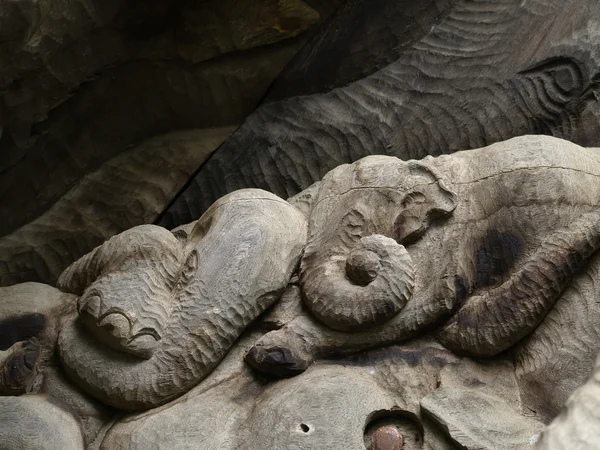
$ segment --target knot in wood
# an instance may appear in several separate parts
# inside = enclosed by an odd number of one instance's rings
[[[381,268],[380,260],[378,255],[370,250],[362,249],[357,249],[350,253],[346,261],[346,274],[351,282],[358,285],[365,286],[372,282],[377,276]]]
[[[400,431],[396,426],[390,425],[385,425],[377,429],[371,436],[371,450],[402,450],[404,442],[403,437]]]

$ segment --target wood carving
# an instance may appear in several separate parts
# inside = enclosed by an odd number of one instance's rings
[[[565,412],[537,438],[558,412],[544,404],[538,413],[534,393],[556,401],[573,393],[575,386],[550,384],[552,366],[541,364],[537,352],[552,348],[554,312],[566,307],[578,308],[573,292],[600,269],[600,151],[551,137],[524,136],[483,148],[409,162],[390,156],[370,156],[334,169],[307,190],[287,201],[258,189],[239,190],[218,200],[196,221],[170,231],[154,225],[140,225],[115,236],[68,267],[59,278],[58,289],[18,285],[3,292],[23,307],[0,317],[5,326],[5,359],[20,362],[15,376],[0,372],[1,393],[55,392],[73,403],[78,415],[92,419],[79,433],[104,448],[145,448],[150,438],[169,448],[192,448],[196,440],[175,442],[172,434],[148,437],[168,426],[188,432],[196,427],[212,430],[216,420],[228,423],[221,431],[202,437],[204,443],[231,450],[266,448],[330,449],[343,442],[343,449],[380,448],[518,449],[535,444],[554,449],[575,429],[574,422],[597,420],[590,411],[597,402],[597,374],[568,401]],[[86,394],[116,409],[152,412],[123,419],[104,437],[99,431],[114,415],[60,386],[51,364],[55,335],[60,363],[68,378]],[[600,329],[596,306],[582,329],[573,323],[561,334],[586,350],[576,350],[578,375],[589,370],[589,354],[600,352],[600,339],[586,328]],[[40,294],[50,299],[43,314],[21,299]],[[280,377],[297,375],[289,380],[272,383],[249,368]],[[597,305],[600,289],[585,288],[589,302]],[[18,322],[41,325],[19,334]],[[530,373],[540,373],[538,387],[532,387]],[[545,358],[554,362],[557,354],[547,350]],[[237,413],[241,420],[226,420]]]
[[[407,160],[481,147],[525,134],[544,134],[563,138],[587,147],[600,147],[598,92],[600,54],[596,51],[600,26],[600,11],[596,0],[347,0],[317,36],[296,56],[275,83],[268,97],[212,156],[156,223],[170,228],[197,218],[218,197],[241,187],[260,187],[283,197],[295,195],[339,165],[373,154],[385,154]]]
[[[257,190],[240,190],[219,200],[195,223],[186,239],[180,241],[171,232],[153,225],[139,226],[114,237],[70,266],[59,278],[60,289],[80,295],[78,303],[79,320],[73,319],[62,330],[58,342],[60,357],[67,373],[86,391],[110,405],[131,410],[154,407],[186,392],[212,371],[246,327],[279,298],[298,263],[306,237],[305,217],[290,205],[272,194]]]
[[[122,2],[118,0],[51,0],[47,3],[34,0],[0,3],[0,200],[0,286],[30,281],[55,284],[58,276],[67,266],[110,237],[132,227],[154,221],[209,154],[251,113],[281,70],[306,41],[305,31],[331,14],[340,0],[326,0],[328,7],[316,11],[301,0],[262,1],[246,0],[209,0],[198,3],[178,0],[163,0]]]
[[[381,156],[368,157],[351,165],[341,166],[326,176],[316,192],[310,214],[308,243],[301,265],[301,286],[307,305],[311,307],[314,286],[321,286],[322,292],[344,292],[344,281],[334,277],[324,263],[331,259],[337,263],[343,251],[350,255],[357,242],[374,234],[381,234],[407,245],[415,268],[414,292],[404,308],[388,322],[363,332],[349,334],[335,331],[306,316],[300,316],[281,329],[265,335],[249,353],[248,358],[253,365],[267,371],[274,365],[305,367],[317,355],[396,343],[438,326],[437,336],[446,347],[460,354],[482,357],[493,356],[511,347],[535,329],[577,272],[582,269],[600,245],[600,189],[596,188],[600,174],[600,156],[596,149],[585,149],[555,138],[530,136],[514,139],[485,148],[434,158],[426,158],[419,163]],[[362,166],[371,166],[368,174],[379,177],[376,189],[353,187],[354,179],[360,179]],[[369,207],[361,215],[354,211],[362,205]],[[336,244],[337,252],[330,256],[329,246]],[[336,297],[330,293],[325,299],[333,303]],[[284,354],[285,358],[274,358],[271,353]],[[395,275],[400,279],[406,275],[396,270]],[[316,313],[327,326],[332,323]],[[364,308],[373,308],[367,300]],[[281,367],[272,369],[280,374]]]

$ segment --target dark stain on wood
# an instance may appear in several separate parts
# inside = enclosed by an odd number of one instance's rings
[[[17,317],[13,317],[0,321],[0,350],[5,350],[9,348],[17,342],[26,340],[36,336],[46,328],[47,321],[44,315],[38,313],[34,313]]]
[[[500,281],[502,276],[507,274],[513,267],[522,252],[522,243],[519,237],[509,232],[501,231],[492,229],[487,232],[476,252],[475,259],[475,284],[476,288],[480,288],[490,286]]]

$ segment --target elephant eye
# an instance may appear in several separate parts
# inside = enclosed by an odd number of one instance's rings
[[[347,245],[354,245],[355,241],[368,234],[367,231],[367,222],[364,215],[357,210],[353,209],[342,218],[340,222],[343,232],[340,237],[345,241]]]
[[[184,283],[188,282],[195,274],[198,266],[198,252],[195,250],[193,250],[187,259],[183,267],[180,282]]]
[[[427,200],[425,195],[419,192],[410,192],[404,199],[401,206],[405,207],[409,205],[417,205],[421,204],[426,203]]]

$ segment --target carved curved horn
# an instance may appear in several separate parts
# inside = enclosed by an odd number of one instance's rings
[[[190,272],[186,283],[177,283],[174,293],[176,301],[165,335],[151,357],[145,360],[135,360],[98,342],[74,320],[66,324],[59,335],[59,355],[67,374],[86,391],[107,404],[126,410],[139,410],[154,407],[167,402],[191,389],[212,371],[246,327],[279,298],[297,265],[306,240],[306,220],[302,214],[288,203],[268,192],[252,189],[235,192],[219,200],[203,215],[194,228],[186,245],[189,256],[182,273]]]
[[[592,212],[584,215],[570,225],[568,229],[560,229],[543,242],[541,247],[521,269],[502,285],[482,295],[471,298],[439,332],[438,338],[444,346],[458,353],[475,356],[492,356],[506,350],[534,330],[575,275],[600,247],[600,213]]]
[[[392,239],[379,234],[361,238],[357,246],[350,250],[347,256],[328,254],[316,246],[309,247],[302,263],[301,280],[305,302],[314,315],[331,328],[346,331],[370,327],[384,322],[398,313],[404,306],[411,296],[414,282],[414,271],[411,259],[403,245],[398,244]]]

